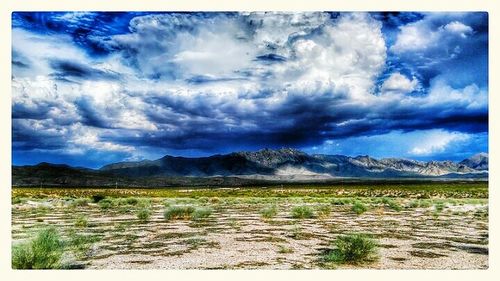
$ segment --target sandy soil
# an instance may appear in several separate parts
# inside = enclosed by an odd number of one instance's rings
[[[33,201],[13,205],[12,234],[15,243],[27,238],[37,229],[52,224],[66,234],[73,229],[79,233],[99,236],[101,240],[92,245],[83,257],[68,256],[89,269],[285,269],[344,268],[409,269],[484,269],[488,267],[488,217],[478,215],[488,207],[482,204],[448,205],[440,212],[435,212],[434,207],[422,208],[406,208],[398,212],[383,206],[372,206],[365,214],[357,215],[351,211],[350,206],[333,206],[330,214],[324,218],[302,219],[291,219],[290,210],[296,204],[285,201],[278,202],[278,215],[271,219],[262,219],[258,212],[267,205],[219,202],[208,204],[214,211],[209,218],[200,221],[184,220],[166,221],[163,217],[164,206],[159,202],[154,202],[152,216],[149,222],[139,223],[134,212],[122,213],[116,210],[102,210],[96,205],[70,208],[64,203],[53,201],[40,203]],[[333,247],[332,243],[338,235],[352,232],[370,233],[378,243],[379,259],[372,263],[357,265],[346,265],[324,264],[321,254]],[[88,227],[74,227],[74,220],[81,215],[88,216]],[[316,209],[325,203],[307,204]]]

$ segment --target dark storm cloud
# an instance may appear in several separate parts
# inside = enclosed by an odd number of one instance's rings
[[[71,61],[63,60],[54,60],[50,62],[50,66],[57,72],[50,74],[60,79],[70,77],[82,79],[98,80],[101,79],[112,79],[116,80],[119,79],[119,75],[115,73],[103,71],[80,63]]]
[[[402,133],[435,130],[460,134],[483,134],[488,131],[487,13],[374,13],[369,15],[341,13],[145,13],[13,13],[13,70],[13,148],[20,151],[46,150],[97,155],[141,156],[147,150],[195,150],[214,153],[231,150],[291,146],[299,148],[321,145],[327,141],[383,135],[396,131]]]
[[[265,62],[270,63],[277,63],[286,61],[286,58],[282,56],[275,54],[271,54],[273,53],[269,54],[258,56],[257,55],[256,60]]]

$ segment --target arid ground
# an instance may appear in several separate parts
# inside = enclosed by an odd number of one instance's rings
[[[31,240],[41,228],[53,227],[64,242],[64,252],[60,262],[63,268],[108,269],[330,269],[357,268],[394,269],[487,269],[488,262],[488,183],[435,183],[431,184],[409,184],[333,186],[312,186],[269,188],[165,189],[12,188],[12,246]],[[377,245],[372,260],[340,263],[325,258],[335,247],[335,239],[339,236],[354,233],[364,234]],[[187,213],[174,213],[178,210],[188,210]]]

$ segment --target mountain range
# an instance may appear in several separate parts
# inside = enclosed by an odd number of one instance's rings
[[[243,184],[258,181],[318,181],[341,179],[481,179],[488,179],[488,154],[480,153],[459,162],[447,161],[431,161],[427,162],[396,158],[375,159],[367,155],[354,157],[339,155],[308,154],[298,150],[289,148],[284,148],[276,150],[266,149],[253,152],[236,152],[228,154],[196,158],[176,157],[168,155],[156,160],[146,160],[134,162],[122,162],[106,165],[99,169],[89,169],[46,163],[30,166],[13,166],[13,186],[32,185],[60,185],[93,186],[116,184],[138,186],[152,186],[194,184],[212,184],[216,183],[233,184]]]

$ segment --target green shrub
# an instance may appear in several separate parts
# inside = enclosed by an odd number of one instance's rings
[[[73,232],[74,233],[70,233],[69,237],[69,241],[68,245],[75,251],[75,254],[82,258],[86,257],[93,244],[94,243],[100,240],[100,239],[101,238],[96,235],[89,235],[77,234]]]
[[[131,205],[135,205],[140,201],[137,198],[133,197],[129,197],[125,199],[126,204]]]
[[[295,251],[292,248],[281,245],[278,245],[279,251],[278,249],[278,253],[286,254],[287,253],[292,253]]]
[[[335,241],[335,249],[326,253],[325,260],[329,262],[344,263],[351,263],[355,264],[372,261],[377,258],[377,246],[376,242],[367,236],[363,234],[350,234],[346,235],[342,235],[337,237]]]
[[[351,209],[354,212],[358,215],[359,215],[367,211],[367,207],[360,201],[355,201]]]
[[[150,199],[146,198],[141,198],[137,201],[136,205],[143,208],[147,208],[151,207],[152,203]]]
[[[435,207],[435,211],[438,212],[440,212],[444,210],[445,206],[446,205],[442,202],[438,202],[433,206]]]
[[[303,232],[301,227],[297,225],[295,225],[291,231],[290,237],[294,239],[299,240],[303,239]]]
[[[212,210],[210,208],[206,207],[201,207],[195,209],[191,216],[193,220],[198,220],[203,219],[208,217],[212,214]]]
[[[426,200],[418,199],[410,202],[409,207],[412,208],[427,208],[431,206],[432,205],[430,201],[431,200]]]
[[[296,206],[292,208],[291,215],[294,218],[301,219],[308,218],[312,218],[315,216],[314,212],[311,207],[307,206],[303,205],[305,206]]]
[[[71,206],[75,207],[79,207],[88,206],[88,203],[90,203],[90,199],[86,198],[78,198],[74,200],[71,204]]]
[[[192,214],[195,210],[196,209],[192,206],[171,206],[166,209],[164,213],[164,217],[166,220],[179,219],[190,219]]]
[[[264,208],[260,211],[261,217],[266,219],[270,219],[276,216],[278,212],[277,207],[276,205],[271,205]]]
[[[104,195],[100,194],[96,194],[92,196],[92,200],[94,203],[98,203],[102,200],[106,198]]]
[[[174,201],[171,199],[167,199],[163,201],[163,206],[166,208],[168,208],[174,204]]]
[[[147,222],[149,219],[151,215],[151,210],[148,208],[140,208],[137,212],[137,218],[142,222]]]
[[[408,208],[418,208],[420,205],[418,200],[413,200],[408,204]]]
[[[23,203],[23,199],[19,197],[12,197],[11,201],[12,205]]]
[[[60,262],[63,252],[63,243],[57,231],[53,228],[48,228],[40,231],[34,239],[28,242],[15,245],[12,248],[12,267],[15,269],[49,269],[60,268]]]
[[[402,208],[394,199],[390,199],[390,198],[385,197],[382,199],[382,203],[389,207],[391,209],[399,212],[400,210],[401,212]]]
[[[13,245],[12,250],[12,268],[15,269],[33,269],[34,261],[34,254],[33,252],[31,243],[19,243],[21,244],[17,244]]]
[[[98,202],[99,206],[103,209],[105,210],[110,209],[113,205],[113,200],[109,198],[105,198],[99,201]]]
[[[87,227],[88,223],[88,220],[86,216],[82,215],[81,215],[77,217],[75,221],[75,226],[78,227]]]

